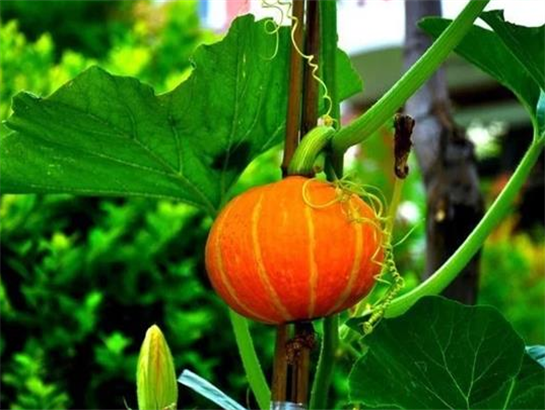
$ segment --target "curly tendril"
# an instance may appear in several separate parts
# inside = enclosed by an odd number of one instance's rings
[[[277,0],[273,2],[266,0],[261,0],[264,8],[278,10],[281,15],[279,24],[269,19],[265,24],[265,31],[269,34],[276,36],[276,41],[275,50],[272,57],[267,59],[272,59],[277,55],[279,46],[279,31],[286,15],[293,22],[290,35],[292,44],[297,53],[306,61],[311,70],[311,77],[317,82],[324,92],[322,97],[326,104],[327,109],[322,118],[323,124],[331,126],[338,121],[332,118],[331,114],[333,107],[333,102],[328,90],[328,88],[324,81],[318,75],[319,69],[319,65],[314,61],[316,56],[304,54],[295,39],[295,33],[300,23],[299,19],[292,14],[292,3],[284,0]],[[287,14],[284,13],[282,6],[287,8]],[[273,29],[269,28],[272,23]]]
[[[369,308],[371,315],[362,325],[364,335],[370,334],[383,317],[386,310],[396,296],[404,286],[404,280],[397,269],[394,258],[391,231],[387,229],[389,217],[384,206],[385,198],[381,191],[375,187],[351,181],[346,177],[330,182],[335,188],[335,197],[324,203],[313,203],[308,194],[308,185],[317,178],[308,179],[303,185],[302,192],[303,201],[309,206],[315,209],[323,209],[335,204],[340,203],[344,212],[350,222],[363,223],[369,223],[375,228],[374,235],[380,232],[382,237],[379,245],[370,260],[381,267],[381,272],[373,278],[377,283],[386,284],[388,288],[383,296]],[[371,207],[376,219],[362,217],[357,209],[351,201],[354,195],[359,196]],[[376,259],[382,250],[384,257],[383,262]],[[414,228],[400,241],[405,240],[412,232]]]
[[[280,14],[280,24],[278,24],[273,20],[266,20],[264,27],[266,33],[270,35],[275,35],[275,46],[274,51],[271,57],[265,57],[265,59],[270,60],[274,59],[278,53],[279,47],[279,32],[282,26],[281,25],[285,18],[285,13],[282,7],[283,3],[279,1],[274,2],[270,2],[267,0],[262,0],[262,4],[263,8],[268,9],[273,9],[277,10]]]

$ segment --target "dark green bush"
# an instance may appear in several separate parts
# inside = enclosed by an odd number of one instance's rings
[[[9,370],[2,376],[6,386],[2,391],[2,405],[29,408],[57,408],[69,405],[76,408],[123,408],[123,397],[134,406],[134,384],[136,356],[145,330],[155,322],[163,329],[173,351],[177,369],[190,368],[204,377],[218,382],[240,397],[244,397],[242,373],[224,306],[209,286],[203,267],[203,251],[210,220],[187,205],[138,199],[122,200],[104,200],[56,196],[3,196],[2,201],[2,275],[3,363]],[[258,340],[264,341],[267,329],[259,327]],[[259,350],[271,354],[267,342]]]
[[[36,40],[46,32],[51,32],[57,47],[57,55],[59,58],[63,51],[70,49],[77,49],[85,55],[92,57],[102,57],[112,45],[115,38],[129,29],[131,21],[131,14],[137,2],[131,1],[67,1],[49,0],[43,5],[38,5],[32,1],[3,1],[0,10],[1,18],[4,22],[15,19],[19,21],[22,30],[29,39]]]

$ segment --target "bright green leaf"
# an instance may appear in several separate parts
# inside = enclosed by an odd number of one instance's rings
[[[481,14],[480,18],[488,24],[500,38],[517,60],[522,63],[541,89],[545,90],[545,25],[540,27],[525,27],[516,25],[505,21],[503,10],[492,10]]]
[[[508,322],[493,308],[480,306],[470,307],[438,297],[428,297],[421,300],[403,316],[383,321],[364,341],[368,344],[368,352],[355,364],[349,379],[351,401],[375,408],[418,409],[504,409],[526,408],[531,409],[543,408],[543,396],[538,394],[543,388],[543,377],[539,378],[535,366],[527,366],[523,359],[527,357],[522,339],[516,334]]]
[[[336,72],[335,78],[337,79],[338,93],[340,98],[344,99],[362,90],[363,84],[361,79],[353,66],[349,57],[343,50],[337,49],[335,70]]]
[[[87,70],[49,97],[42,99],[28,93],[20,93],[14,98],[13,113],[6,124],[15,131],[2,139],[0,148],[3,193],[63,192],[87,195],[134,195],[178,199],[200,207],[214,215],[224,200],[229,189],[252,159],[272,146],[282,141],[287,101],[289,47],[288,27],[280,31],[278,52],[274,56],[277,37],[266,32],[265,20],[254,22],[253,16],[247,15],[235,20],[228,34],[220,43],[199,47],[194,57],[195,68],[190,78],[168,94],[156,96],[153,89],[133,78],[114,76],[96,67]],[[354,81],[354,75],[345,75],[344,98],[359,91],[360,83]],[[339,54],[340,72],[351,73],[346,59]]]
[[[534,28],[519,26],[505,22],[500,12],[491,12],[482,14],[488,23],[492,22],[495,30],[499,30],[502,34],[475,26],[466,35],[455,51],[463,57],[493,77],[499,82],[512,91],[526,108],[535,123],[536,119],[536,108],[540,93],[540,85],[543,78],[544,65],[539,63],[543,58],[543,50],[545,46],[545,26]],[[449,26],[450,20],[432,17],[423,20],[418,24],[422,29],[436,38]],[[512,37],[510,41],[504,42],[506,36]],[[534,55],[534,50],[542,50]]]

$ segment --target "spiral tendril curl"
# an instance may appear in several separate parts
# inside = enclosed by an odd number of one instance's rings
[[[277,55],[279,47],[279,31],[286,16],[293,23],[290,35],[292,44],[297,53],[306,61],[311,70],[311,76],[319,85],[323,90],[322,98],[326,104],[326,111],[322,118],[323,124],[331,126],[339,121],[331,117],[331,113],[333,109],[333,102],[328,90],[328,88],[324,81],[319,77],[319,65],[314,61],[316,56],[305,54],[295,40],[295,34],[298,28],[301,23],[297,17],[293,15],[292,10],[293,7],[291,1],[281,0],[272,1],[266,0],[261,0],[263,7],[267,9],[275,9],[279,11],[280,15],[280,24],[272,20],[266,20],[265,27],[266,34],[276,35],[276,43],[273,55],[267,60],[271,60]],[[283,7],[288,8],[285,14]],[[272,23],[274,28],[270,29]]]

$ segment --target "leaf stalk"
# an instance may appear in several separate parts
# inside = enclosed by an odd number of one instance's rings
[[[332,148],[336,156],[341,155],[351,146],[363,142],[392,117],[395,113],[433,74],[458,44],[473,25],[474,22],[490,0],[471,0],[459,15],[422,56],[402,77],[399,81],[366,112],[350,124],[339,131],[332,140]]]
[[[463,268],[481,247],[487,237],[498,224],[503,219],[538,159],[545,144],[545,137],[539,137],[534,139],[526,153],[506,185],[477,226],[451,257],[428,279],[411,291],[395,299],[386,310],[385,317],[395,317],[404,313],[422,297],[432,295],[436,295],[443,291],[457,276]]]

